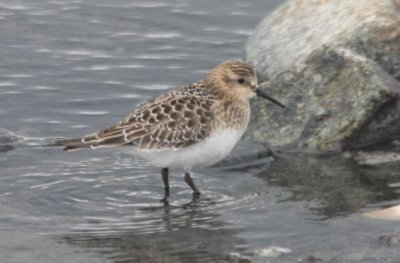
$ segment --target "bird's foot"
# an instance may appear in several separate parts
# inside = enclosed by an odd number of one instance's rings
[[[169,204],[167,197],[163,197],[165,198],[160,199],[160,202],[164,204],[166,206],[170,205]]]
[[[196,191],[192,193],[192,200],[195,201],[196,201],[200,198],[201,192],[197,191]]]

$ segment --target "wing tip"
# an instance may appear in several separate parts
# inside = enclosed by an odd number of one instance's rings
[[[83,148],[84,147],[76,146],[67,146],[62,149],[67,152],[77,151]]]

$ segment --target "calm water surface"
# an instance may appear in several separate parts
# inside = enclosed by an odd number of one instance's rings
[[[363,218],[363,212],[399,203],[400,197],[397,168],[360,168],[350,162],[333,157],[319,159],[296,156],[282,156],[274,160],[264,155],[257,144],[243,143],[228,160],[215,167],[196,172],[193,177],[203,194],[198,200],[192,200],[191,192],[184,182],[182,173],[174,170],[170,176],[171,194],[169,207],[159,202],[163,189],[159,171],[140,159],[112,150],[64,152],[59,149],[36,146],[31,144],[0,152],[0,248],[1,262],[322,262],[400,262],[399,245],[382,242],[381,236],[398,235],[400,231],[398,223],[375,221]],[[242,57],[243,44],[255,25],[281,2],[277,0],[223,1],[88,0],[20,1],[3,0],[0,4],[0,127],[31,138],[72,137],[92,132],[122,118],[139,104],[173,87],[177,87],[202,78],[208,70],[226,59]],[[267,248],[279,247],[287,253],[273,259]]]

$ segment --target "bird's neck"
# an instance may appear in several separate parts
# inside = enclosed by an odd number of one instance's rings
[[[226,96],[221,100],[217,103],[216,107],[218,107],[216,119],[216,125],[220,128],[231,128],[239,130],[243,130],[243,133],[247,128],[249,123],[250,117],[250,105],[249,100],[241,97],[232,95],[233,96]]]

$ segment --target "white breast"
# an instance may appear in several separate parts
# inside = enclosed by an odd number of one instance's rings
[[[158,167],[166,167],[183,169],[188,172],[195,168],[202,167],[206,167],[214,164],[225,158],[232,150],[243,135],[244,131],[233,129],[223,129],[218,132],[213,133],[212,135],[203,141],[181,149],[175,150],[169,150],[157,152],[143,152],[137,151],[136,153],[148,160],[154,165]]]

